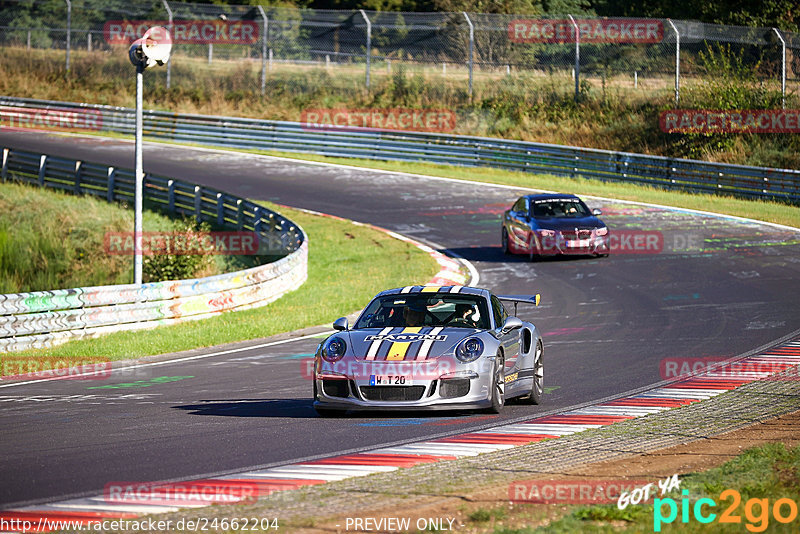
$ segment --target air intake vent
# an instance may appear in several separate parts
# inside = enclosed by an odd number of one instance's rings
[[[366,400],[375,401],[416,401],[422,398],[425,391],[425,386],[362,386],[360,389],[362,395]]]
[[[451,398],[462,397],[469,393],[470,385],[470,379],[458,378],[456,379],[445,379],[441,380],[440,395],[443,398]]]
[[[328,396],[346,398],[349,396],[349,390],[347,381],[340,379],[323,379],[322,383],[324,393]]]

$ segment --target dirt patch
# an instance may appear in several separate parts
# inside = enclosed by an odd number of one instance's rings
[[[563,515],[567,509],[565,505],[549,504],[512,503],[509,499],[509,483],[480,488],[468,488],[461,494],[431,495],[429,502],[422,504],[417,499],[407,507],[382,507],[366,508],[356,515],[340,516],[314,521],[312,526],[293,525],[292,531],[305,533],[320,532],[401,532],[425,530],[419,526],[436,526],[430,522],[439,520],[443,531],[451,530],[461,533],[475,533],[492,532],[498,527],[513,528],[544,526]],[[738,430],[699,440],[686,444],[620,459],[589,464],[562,472],[543,473],[528,479],[585,481],[614,479],[655,481],[672,475],[703,471],[716,467],[741,454],[744,450],[767,443],[783,443],[788,448],[800,446],[800,410],[792,413]],[[398,528],[398,524],[384,520],[408,520],[409,528]]]

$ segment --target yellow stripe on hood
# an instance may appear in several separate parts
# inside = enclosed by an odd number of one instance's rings
[[[405,342],[401,342],[393,342],[389,349],[386,359],[387,361],[396,360],[404,360],[411,343],[410,341]],[[405,327],[400,334],[419,333],[423,327]]]

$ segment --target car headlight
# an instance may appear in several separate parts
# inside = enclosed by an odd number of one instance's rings
[[[482,355],[484,348],[484,343],[478,338],[470,337],[461,341],[456,347],[455,354],[459,361],[466,363],[474,361]]]
[[[606,227],[601,227],[603,228],[598,228],[596,231],[596,235],[599,236],[603,236],[607,235],[608,231],[608,228]]]
[[[323,343],[321,354],[323,359],[329,362],[334,362],[339,360],[344,356],[347,346],[345,341],[341,337],[333,336]]]
[[[538,230],[539,234],[544,237],[554,237],[557,233],[553,230]]]

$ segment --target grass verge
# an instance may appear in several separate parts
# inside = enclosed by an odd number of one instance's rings
[[[562,533],[581,532],[736,532],[797,532],[798,519],[797,506],[800,494],[800,447],[788,449],[781,443],[769,443],[748,450],[739,456],[716,468],[700,473],[694,473],[681,477],[680,491],[676,490],[647,505],[629,506],[622,511],[614,504],[571,508],[567,514],[545,527],[534,529],[526,528],[518,529],[494,528],[494,534],[524,534],[536,532]],[[777,512],[784,518],[793,518],[790,522],[778,521],[775,504],[782,500]],[[715,516],[705,523],[698,520],[698,510],[705,517]],[[722,517],[725,512],[732,522],[724,523]],[[711,499],[703,502],[699,509],[697,503],[702,499]],[[675,517],[669,520],[674,505]]]
[[[222,314],[209,319],[162,327],[152,331],[115,333],[93,339],[73,341],[47,350],[30,350],[12,354],[15,361],[30,358],[38,361],[59,358],[101,357],[111,361],[191,349],[263,337],[329,322],[363,307],[374,294],[386,288],[426,282],[438,271],[438,265],[428,255],[409,243],[400,241],[372,228],[260,202],[280,212],[303,227],[310,239],[308,280],[301,288],[262,308]]]

